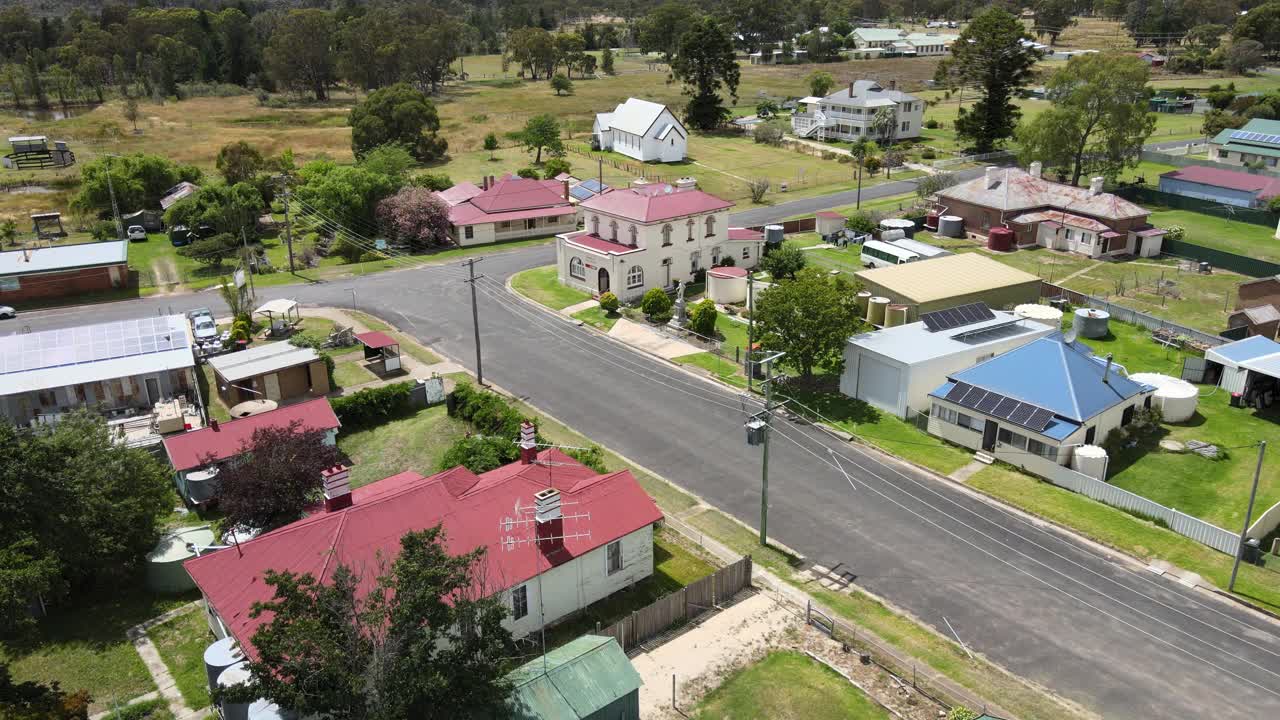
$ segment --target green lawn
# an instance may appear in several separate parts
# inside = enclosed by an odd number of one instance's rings
[[[707,370],[722,381],[740,387],[746,387],[746,378],[741,366],[734,362],[731,356],[727,357],[710,352],[702,352],[673,358],[679,364],[695,366]]]
[[[598,306],[585,309],[574,313],[573,317],[587,324],[606,332],[610,331],[617,321],[622,316],[619,314],[609,314]]]
[[[527,270],[514,275],[511,280],[512,287],[517,291],[535,301],[554,310],[559,310],[590,299],[591,295],[585,292],[562,285],[557,278],[557,269],[553,266],[545,266]]]
[[[890,714],[836,672],[801,653],[790,651],[774,651],[761,660],[732,674],[698,704],[693,713],[694,720],[767,720],[797,718],[812,720],[889,720]]]
[[[410,469],[427,477],[438,471],[441,458],[450,445],[470,429],[466,423],[447,416],[446,408],[442,405],[421,410],[411,416],[390,421],[374,428],[339,433],[337,447],[351,459],[351,484],[355,488]]]
[[[179,617],[149,629],[148,635],[171,673],[186,705],[193,710],[209,707],[211,702],[203,656],[204,651],[214,639],[207,622],[206,614],[198,608]]]
[[[207,407],[209,417],[220,422],[225,422],[232,419],[228,408],[222,401],[216,390],[214,370],[206,363],[198,366],[196,377],[198,389]]]
[[[1274,239],[1275,228],[1221,218],[1211,215],[1185,210],[1154,208],[1149,221],[1159,227],[1181,226],[1186,230],[1185,238],[1187,242],[1236,254],[1280,263],[1280,240]]]
[[[164,697],[133,704],[105,716],[104,720],[175,720]],[[210,720],[216,716],[210,715]]]
[[[332,383],[335,387],[346,388],[353,387],[378,380],[378,376],[366,368],[363,364],[364,357],[362,349],[348,352],[333,357],[335,365],[333,374]]]
[[[583,613],[555,626],[548,643],[558,645],[616,622],[622,618],[685,586],[714,572],[715,567],[690,547],[687,540],[671,530],[661,529],[654,535],[654,571],[651,576],[588,607]]]
[[[0,645],[0,663],[8,664],[15,680],[58,681],[65,691],[87,690],[92,698],[91,712],[97,712],[156,689],[151,677],[125,633],[130,628],[193,600],[192,596],[157,596],[139,588],[141,583],[125,582],[85,597],[82,604],[51,608],[49,616],[42,620],[37,637],[26,643],[7,642]]]

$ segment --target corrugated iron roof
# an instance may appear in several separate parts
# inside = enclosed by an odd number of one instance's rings
[[[1261,324],[1280,320],[1280,311],[1273,305],[1264,305],[1246,308],[1242,311],[1252,324]]]
[[[938,191],[937,196],[1004,211],[1033,210],[1039,208],[1052,208],[1109,220],[1115,220],[1149,216],[1148,210],[1111,193],[1091,194],[1088,188],[1083,188],[1033,177],[1027,172],[1018,168],[1004,168],[996,171],[995,187],[988,187],[986,177],[981,177]]]
[[[642,683],[639,675],[615,640],[610,637],[585,635],[547,654],[545,662],[540,656],[507,675],[514,686],[509,702],[513,720],[577,720],[589,717],[623,697],[638,690]]]
[[[956,297],[1032,282],[1039,282],[1040,278],[976,253],[963,253],[950,256],[888,267],[860,271],[854,274],[859,279],[879,286],[907,301],[922,303]]]
[[[667,184],[655,184],[641,188],[620,189],[591,198],[581,203],[581,207],[638,222],[653,222],[691,215],[714,212],[733,207],[733,203],[697,189],[678,190]]]
[[[1188,166],[1164,173],[1160,177],[1215,187],[1255,193],[1260,200],[1280,195],[1280,178],[1226,169],[1201,166]]]
[[[209,358],[208,363],[223,380],[233,383],[248,378],[312,362],[320,358],[314,349],[294,346],[287,342],[275,342],[241,351]]]
[[[1010,222],[1025,224],[1032,224],[1050,221],[1057,225],[1067,225],[1097,232],[1102,232],[1110,230],[1109,226],[1097,220],[1083,216],[1056,210],[1048,210],[1021,214],[1010,219]]]
[[[222,422],[216,430],[208,427],[166,437],[163,444],[175,470],[179,472],[202,466],[210,460],[220,461],[239,455],[256,430],[269,427],[287,427],[296,422],[300,423],[300,431],[337,429],[341,425],[326,398],[318,398],[249,417]]]
[[[75,244],[0,252],[0,276],[15,276],[127,263],[128,241],[107,241]]]

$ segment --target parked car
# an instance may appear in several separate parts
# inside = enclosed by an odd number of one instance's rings
[[[0,319],[11,319],[16,318],[17,314],[16,310],[13,307],[0,305]]]
[[[141,225],[132,225],[127,228],[127,236],[130,241],[144,241],[148,239],[146,231]]]
[[[184,246],[192,240],[189,228],[185,225],[175,225],[169,229],[169,238],[172,245],[176,247]]]
[[[197,343],[203,343],[215,340],[219,338],[219,332],[213,318],[206,316],[202,316],[192,320],[192,329]]]

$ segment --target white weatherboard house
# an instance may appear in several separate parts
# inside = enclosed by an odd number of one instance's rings
[[[924,321],[854,335],[848,339],[844,351],[845,365],[840,380],[841,393],[864,401],[882,410],[906,418],[930,408],[929,393],[946,381],[948,375],[988,360],[997,355],[1054,332],[1050,326],[1035,321],[1020,319],[1012,313],[989,310],[981,303],[924,314]],[[966,322],[958,325],[949,322],[937,323],[936,318],[962,313]]]
[[[666,184],[650,184],[606,193],[585,200],[579,206],[586,229],[557,235],[557,274],[561,283],[595,294],[612,292],[623,301],[636,300],[651,288],[670,288],[677,282],[688,282],[700,271],[721,265],[731,256],[736,267],[755,267],[763,244],[760,234],[728,228],[729,212],[734,204],[694,188],[678,189]]]
[[[626,102],[618,105],[613,112],[597,114],[593,127],[593,141],[602,150],[611,150],[644,162],[682,162],[686,157],[688,132],[667,106],[630,97]]]
[[[821,98],[809,96],[798,101],[805,111],[792,114],[792,130],[797,136],[854,141],[861,137],[894,140],[919,136],[923,118],[924,102],[915,96],[896,89],[896,81],[890,81],[888,89],[871,80],[859,80],[836,92]],[[883,111],[891,112],[893,120],[878,133],[875,128],[875,118]]]

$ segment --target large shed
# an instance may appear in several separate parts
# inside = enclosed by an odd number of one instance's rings
[[[1247,403],[1252,404],[1250,396],[1256,392],[1275,391],[1280,385],[1280,344],[1263,336],[1254,336],[1206,350],[1203,364],[1187,359],[1182,378],[1195,382],[1214,382],[1224,390],[1245,395]]]
[[[331,388],[327,365],[314,349],[293,346],[287,342],[275,342],[228,354],[210,358],[208,363],[215,373],[218,394],[229,407],[248,400],[263,398],[279,401],[285,401],[309,395],[316,396],[327,394]]]
[[[891,303],[908,305],[910,320],[918,319],[921,314],[967,304],[981,302],[992,308],[1010,308],[1019,304],[1037,302],[1040,296],[1041,278],[976,253],[964,253],[930,260],[861,271],[854,275],[875,296],[888,297]]]
[[[0,304],[14,305],[22,301],[74,296],[123,288],[129,284],[128,255],[128,243],[124,241],[110,241],[24,249],[0,252]]]
[[[942,311],[943,316],[964,311],[961,324],[918,322],[855,335],[849,338],[844,349],[845,366],[840,379],[840,391],[847,396],[860,399],[882,410],[908,419],[913,412],[928,410],[929,394],[951,374],[985,361],[997,355],[1054,332],[1053,328],[1038,322],[1022,319],[1012,313],[988,310],[980,305],[981,312],[968,312],[973,306]]]
[[[614,638],[591,635],[585,635],[547,654],[545,659],[538,657],[507,675],[514,687],[508,702],[509,720],[633,720],[640,717],[639,698],[640,677]]]

